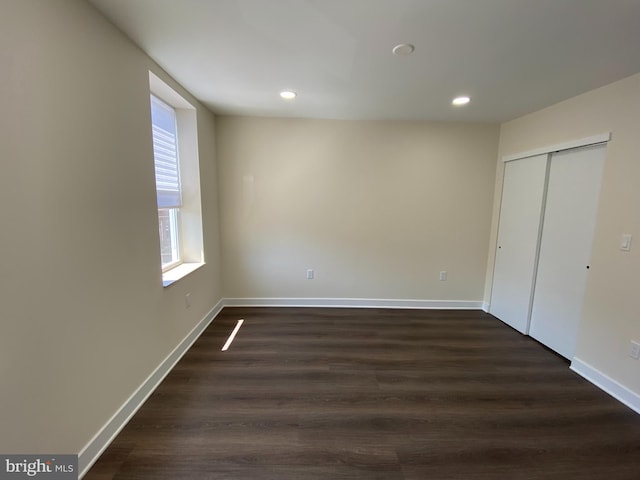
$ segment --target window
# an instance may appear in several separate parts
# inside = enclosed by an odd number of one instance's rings
[[[155,96],[151,94],[151,111],[156,185],[162,270],[165,271],[181,263],[181,257],[179,247],[179,218],[182,201],[181,196],[179,162],[177,143],[177,130],[175,109],[162,101]]]
[[[152,133],[160,248],[160,258],[163,276],[163,285],[167,286],[204,264],[202,234],[202,220],[200,198],[199,165],[197,137],[196,111],[193,106],[151,72],[149,72]]]

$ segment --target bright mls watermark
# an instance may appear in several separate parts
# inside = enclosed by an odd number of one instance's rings
[[[78,455],[0,455],[0,480],[40,479],[55,480],[78,480]]]

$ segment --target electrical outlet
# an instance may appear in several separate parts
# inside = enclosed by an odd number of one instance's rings
[[[185,308],[188,309],[191,307],[191,293],[186,293],[185,296]]]
[[[306,274],[306,278],[309,280],[314,279],[314,270],[312,269],[307,269]]]
[[[447,271],[440,271],[439,278],[440,281],[446,281],[447,279]]]
[[[629,354],[630,357],[637,360],[640,359],[640,343],[635,341],[631,341],[630,343]]]

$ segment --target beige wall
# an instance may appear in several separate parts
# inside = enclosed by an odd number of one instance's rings
[[[0,17],[0,136],[2,171],[0,175],[0,244],[3,253],[0,286],[0,450],[4,452],[78,452],[169,353],[223,296],[234,297],[315,297],[447,300],[489,299],[495,238],[502,170],[496,157],[606,131],[614,133],[608,149],[592,265],[577,356],[640,394],[640,363],[627,358],[628,339],[640,339],[640,295],[639,222],[640,76],[632,77],[502,125],[499,154],[497,126],[408,122],[358,122],[220,117],[214,127],[214,117],[83,0],[4,0]],[[149,68],[198,106],[200,159],[206,266],[169,288],[161,287],[148,92]],[[620,233],[633,233],[637,243],[629,254],[618,251]],[[224,235],[218,240],[218,194]],[[316,280],[305,280],[306,268],[316,269]],[[449,271],[448,282],[437,281],[440,269]],[[191,291],[192,309],[185,309],[184,294]]]
[[[4,453],[78,453],[142,382],[221,298],[217,212],[214,118],[207,110],[198,107],[204,236],[207,265],[170,288],[162,289],[150,124],[148,73],[149,68],[194,102],[135,46],[84,1],[4,0],[0,17],[0,144],[2,148],[0,182],[0,244],[2,251],[0,290],[0,451]],[[192,307],[186,311],[183,294],[191,291]]]
[[[576,357],[640,395],[640,363],[628,357],[629,340],[634,339],[640,341],[640,216],[640,74],[565,101],[543,110],[506,123],[501,126],[499,156],[503,156],[611,131],[613,139],[608,143],[590,272],[579,334]],[[496,190],[486,294],[485,298],[489,300],[502,179],[502,163],[499,159],[496,180]],[[635,242],[631,252],[619,251],[620,238],[623,233],[633,233]]]
[[[383,122],[217,117],[217,123],[221,205],[224,289],[226,297],[367,298],[481,301],[483,296],[499,127],[485,124],[440,124],[413,122]],[[449,280],[441,283],[437,276],[442,269],[448,271]],[[315,280],[305,280],[306,268],[315,269]]]

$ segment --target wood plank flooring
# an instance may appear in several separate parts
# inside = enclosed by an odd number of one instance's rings
[[[355,479],[372,480],[507,479],[577,479],[640,480],[640,416],[572,372],[563,359],[482,311],[278,308],[225,308],[86,475],[85,480],[163,479],[260,480]],[[219,351],[240,318],[246,320],[228,352]]]

